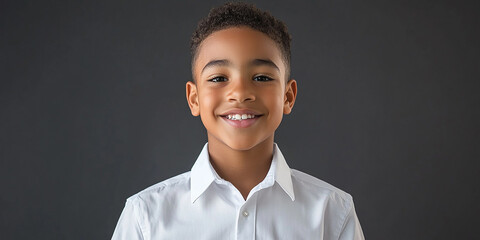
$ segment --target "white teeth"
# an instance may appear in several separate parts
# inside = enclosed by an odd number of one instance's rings
[[[239,115],[241,114],[229,114],[228,116],[227,114],[227,119],[234,120],[241,120],[250,119],[255,117],[255,115],[245,114]]]

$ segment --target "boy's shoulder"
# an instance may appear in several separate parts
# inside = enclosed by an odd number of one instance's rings
[[[135,199],[147,199],[156,196],[163,195],[181,190],[189,191],[190,185],[190,171],[183,173],[167,179],[153,185],[129,197],[126,201],[131,201]]]
[[[292,180],[298,182],[298,186],[294,190],[307,192],[313,194],[322,194],[341,201],[348,204],[353,202],[352,196],[346,192],[324,181],[313,176],[303,172],[295,169],[291,169]]]

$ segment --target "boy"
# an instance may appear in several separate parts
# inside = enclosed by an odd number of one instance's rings
[[[207,131],[208,141],[190,171],[154,185],[128,198],[112,239],[363,239],[363,234],[355,212],[351,196],[344,192],[320,180],[299,171],[290,169],[274,140],[274,134],[284,115],[291,112],[296,98],[297,90],[296,80],[289,79],[290,53],[290,37],[284,24],[265,12],[243,3],[229,3],[211,10],[207,17],[200,22],[192,38],[192,72],[194,81],[186,84],[187,100],[192,114],[200,117]]]

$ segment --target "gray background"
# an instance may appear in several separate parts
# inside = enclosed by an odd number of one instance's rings
[[[110,239],[127,197],[157,182],[189,170],[206,140],[205,131],[199,119],[190,115],[184,94],[184,83],[190,79],[189,38],[198,20],[221,1],[1,1],[0,6],[0,79],[0,153],[1,215],[0,230],[2,239]],[[352,194],[367,239],[470,239],[480,234],[478,217],[480,213],[478,177],[479,169],[479,60],[478,1],[337,1],[284,1],[256,2],[259,7],[268,10],[287,24],[292,35],[292,74],[299,84],[299,95],[292,115],[286,116],[275,138],[291,166],[318,177]]]

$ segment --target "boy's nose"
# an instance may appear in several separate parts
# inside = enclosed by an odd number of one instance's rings
[[[234,81],[236,82],[231,84],[231,88],[228,94],[228,100],[231,101],[243,102],[250,101],[254,101],[255,99],[255,94],[250,82],[245,79],[241,79],[243,80]]]

